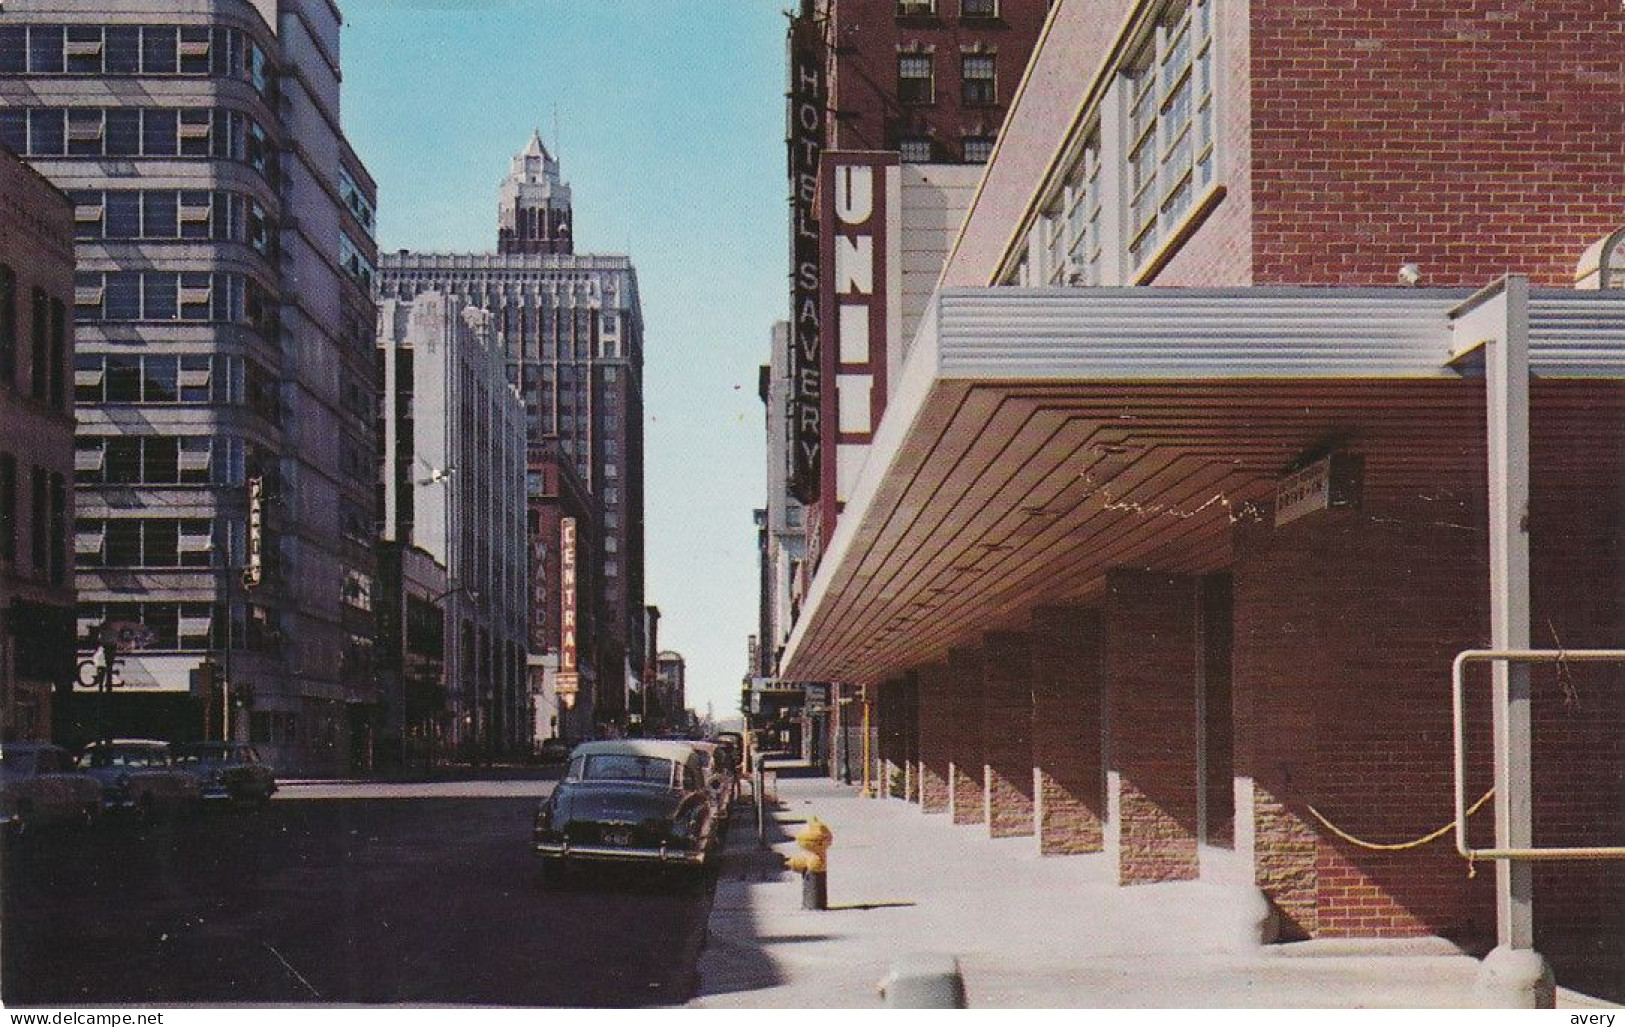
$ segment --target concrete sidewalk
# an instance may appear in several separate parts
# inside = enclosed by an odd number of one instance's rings
[[[1041,858],[1031,838],[990,840],[983,826],[954,826],[945,815],[926,815],[903,801],[861,799],[849,788],[784,767],[768,829],[769,851],[757,849],[753,812],[742,807],[730,832],[691,1005],[710,1008],[842,1008],[880,1006],[877,983],[900,954],[934,952],[957,956],[972,1007],[1470,1007],[1478,962],[1436,938],[1390,943],[1315,943],[1262,947],[1256,942],[1263,901],[1255,889],[1186,882],[1118,889],[1102,855]],[[817,815],[835,834],[829,862],[829,911],[801,911],[801,879],[781,867],[796,845],[789,839],[809,815]],[[1592,1004],[1581,996],[1560,992],[1559,1006]]]

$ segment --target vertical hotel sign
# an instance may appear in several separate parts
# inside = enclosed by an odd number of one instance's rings
[[[787,119],[788,169],[790,182],[791,294],[792,327],[789,360],[788,416],[789,490],[802,503],[815,503],[820,495],[823,425],[823,361],[819,300],[821,252],[815,202],[819,158],[824,145],[824,117],[827,95],[822,22],[805,15],[791,18],[788,42],[790,76]]]
[[[575,519],[566,517],[560,521],[560,546],[561,627],[559,665],[555,690],[564,700],[567,708],[573,705],[575,696],[579,690],[576,639],[577,558],[576,539],[577,526]]]

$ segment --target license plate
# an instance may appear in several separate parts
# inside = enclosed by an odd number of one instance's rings
[[[607,844],[617,846],[629,846],[632,840],[632,831],[628,828],[607,828],[604,832],[604,840]]]

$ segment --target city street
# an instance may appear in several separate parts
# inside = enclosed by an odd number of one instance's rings
[[[689,997],[710,894],[674,883],[646,883],[626,875],[596,876],[562,891],[542,889],[528,845],[531,815],[551,781],[492,781],[429,786],[291,785],[263,810],[209,810],[200,818],[143,829],[121,822],[8,849],[5,862],[0,993],[7,1006],[67,1003],[313,1003],[634,1006],[680,1003]]]

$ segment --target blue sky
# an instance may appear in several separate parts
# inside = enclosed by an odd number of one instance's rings
[[[719,718],[735,712],[757,608],[756,536],[751,513],[764,499],[763,409],[756,393],[756,368],[766,360],[770,327],[786,309],[783,5],[760,0],[339,0],[345,15],[343,121],[352,144],[378,182],[380,249],[491,250],[495,247],[496,190],[511,157],[539,127],[572,188],[577,252],[628,253],[637,267],[645,322],[647,600],[662,609],[661,645],[686,655],[689,703],[702,713],[711,701]]]

